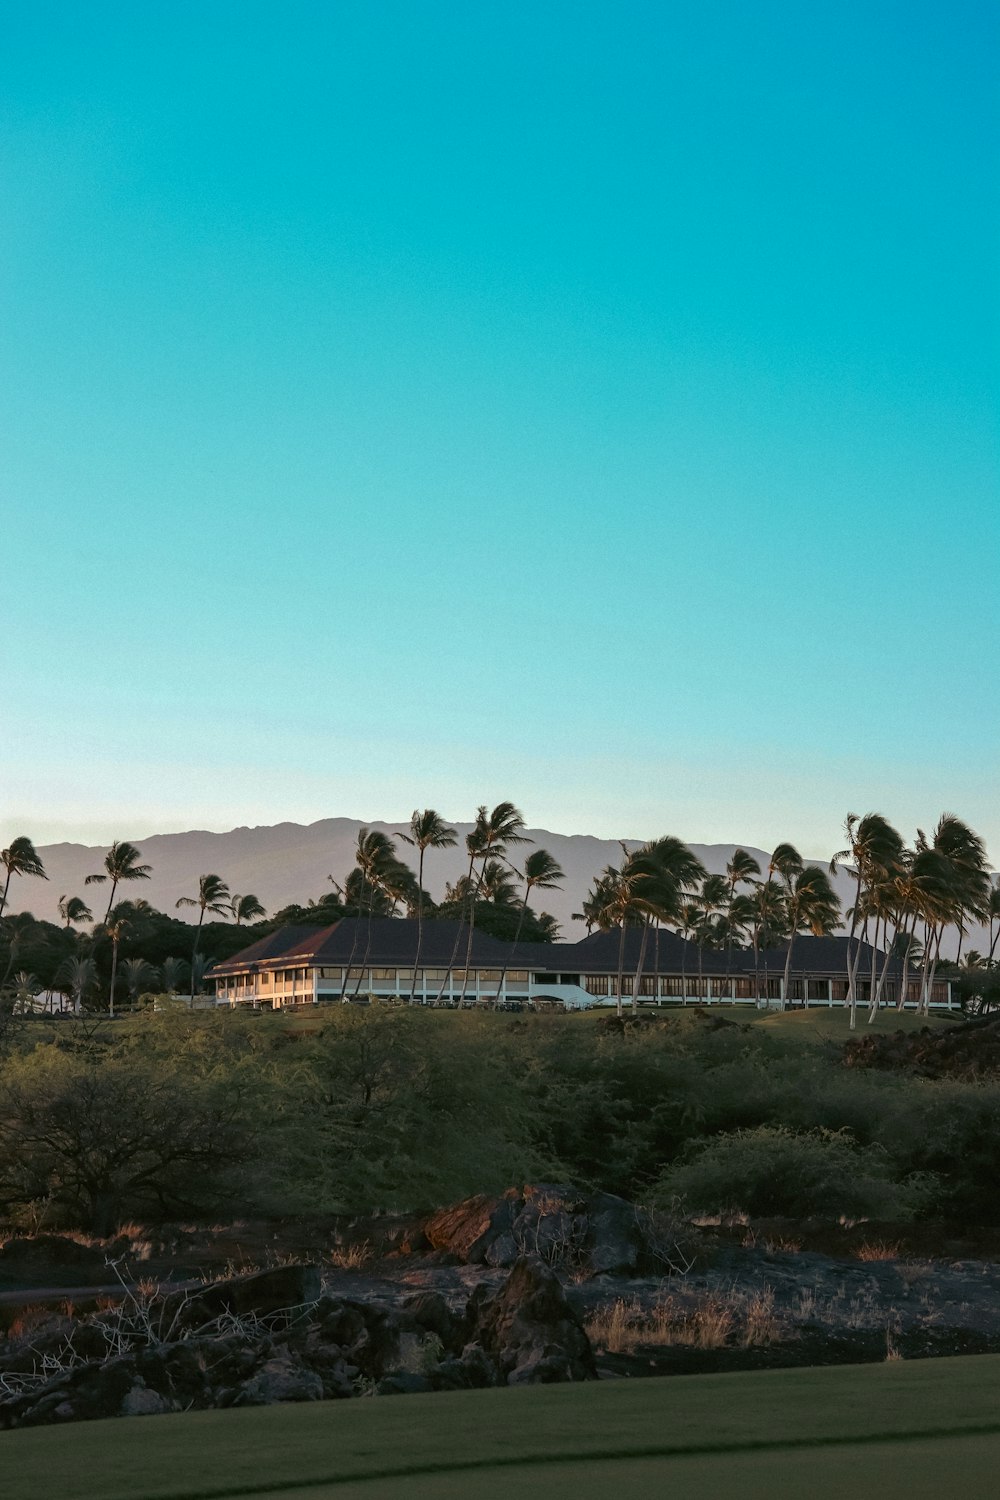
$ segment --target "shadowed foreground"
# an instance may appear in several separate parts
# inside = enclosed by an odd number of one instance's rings
[[[738,1485],[742,1497],[806,1494],[818,1497],[963,1494],[963,1500],[994,1494],[1000,1455],[1000,1355],[922,1362],[500,1390],[212,1412],[11,1432],[0,1438],[0,1472],[5,1500],[57,1494],[64,1500],[208,1500],[225,1497],[403,1497],[409,1500],[511,1494],[584,1497],[624,1490],[633,1495],[714,1496]]]

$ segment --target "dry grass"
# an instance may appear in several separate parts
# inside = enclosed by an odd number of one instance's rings
[[[369,1266],[374,1258],[371,1242],[366,1240],[355,1244],[334,1246],[327,1254],[326,1258],[328,1265],[341,1270],[362,1270]]]
[[[862,1261],[871,1262],[897,1260],[900,1255],[900,1243],[881,1240],[866,1240],[854,1252],[855,1258]]]
[[[726,1294],[705,1293],[693,1300],[665,1299],[645,1311],[637,1303],[618,1299],[595,1312],[586,1323],[587,1334],[594,1346],[610,1353],[628,1354],[647,1347],[684,1346],[705,1349],[760,1346],[774,1342],[790,1332],[776,1311],[773,1291],[766,1289],[750,1294],[733,1291]]]

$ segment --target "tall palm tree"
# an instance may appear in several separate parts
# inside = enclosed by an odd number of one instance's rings
[[[227,884],[217,874],[205,874],[199,878],[199,893],[196,898],[180,897],[174,905],[178,908],[185,906],[198,907],[199,913],[192,954],[190,1004],[193,1009],[195,992],[195,969],[202,927],[207,912],[225,917],[230,911],[230,892]]]
[[[25,836],[20,836],[13,839],[9,847],[0,852],[0,862],[5,872],[3,888],[0,898],[0,916],[2,916],[7,903],[10,884],[14,875],[28,876],[47,879],[43,864],[31,840]]]
[[[798,931],[808,931],[817,936],[828,935],[836,929],[840,915],[840,904],[826,871],[817,866],[806,866],[795,873],[789,868],[786,877],[786,908],[789,924],[789,934],[783,982],[782,1009],[787,1008],[794,941]]]
[[[483,877],[483,869],[476,878],[475,865],[480,862],[484,870],[489,857],[504,858],[510,845],[531,841],[522,833],[525,825],[523,816],[514,804],[504,800],[489,811],[485,805],[479,806],[473,827],[466,837],[466,850],[469,856],[468,871],[462,889],[468,892],[468,931],[465,968],[460,1003],[464,1003],[467,990],[475,924],[475,907]],[[464,913],[459,920],[452,952],[436,997],[440,1001],[454,968],[460,945],[465,918]]]
[[[123,882],[150,878],[151,866],[138,863],[141,857],[140,851],[130,843],[125,841],[114,841],[106,854],[104,860],[104,871],[86,876],[85,885],[111,883],[108,905],[105,917],[105,924],[113,906],[118,885]]]
[[[266,911],[255,894],[239,895],[233,894],[230,903],[230,910],[237,926],[266,916]]]
[[[493,1002],[494,1008],[499,1004],[507,972],[513,960],[519,941],[532,889],[559,889],[561,881],[565,878],[563,870],[551,854],[543,848],[532,850],[525,860],[523,875],[525,886],[516,929],[509,953],[505,958]]]
[[[105,933],[112,941],[112,961],[108,1008],[109,1016],[115,1016],[115,993],[120,942],[125,930],[129,925],[130,906],[124,902],[119,904],[108,913],[102,926]]]
[[[848,990],[846,1002],[850,1009],[850,1029],[856,1029],[859,960],[866,927],[873,911],[870,896],[875,890],[898,878],[904,857],[904,841],[895,828],[880,813],[868,813],[860,817],[850,812],[845,821],[846,848],[833,856],[829,866],[831,875],[842,864],[855,881],[854,901],[849,913],[850,923],[847,948],[848,970]],[[857,939],[859,921],[862,925],[861,943]],[[873,981],[871,995],[876,990]]]
[[[457,831],[445,822],[438,812],[432,809],[416,810],[412,812],[408,833],[398,832],[395,836],[418,850],[417,942],[408,1003],[413,1003],[422,950],[424,910],[424,863],[427,850],[453,847],[457,842]]]
[[[93,913],[81,897],[61,895],[58,902],[58,909],[67,929],[71,928],[74,924],[93,921]]]
[[[922,881],[924,910],[924,952],[919,1010],[927,1015],[944,931],[953,924],[959,932],[959,956],[966,927],[970,919],[988,920],[992,886],[983,841],[971,828],[952,814],[944,813],[940,818],[930,841],[918,830],[917,847],[914,864]]]

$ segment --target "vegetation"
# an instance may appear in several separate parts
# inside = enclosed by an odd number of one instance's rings
[[[852,1496],[953,1494],[959,1474],[965,1494],[993,1494],[1000,1439],[994,1392],[1000,1357],[986,1355],[939,1362],[930,1360],[844,1368],[833,1367],[477,1391],[358,1402],[318,1403],[184,1414],[149,1422],[116,1422],[112,1439],[106,1421],[22,1430],[1,1435],[5,1500],[33,1500],[40,1494],[71,1494],[81,1500],[179,1500],[186,1496],[369,1495],[384,1500],[439,1500],[544,1493],[586,1499],[618,1488],[637,1495],[682,1494],[694,1500],[733,1493],[753,1499],[805,1493],[823,1500]]]
[[[843,1046],[809,1027],[760,1023],[709,1028],[693,1014],[624,1029],[586,1016],[554,1017],[337,1005],[303,1016],[194,1011],[180,1001],[172,1011],[145,1010],[118,1022],[16,1020],[5,1034],[8,1056],[0,1065],[0,1219],[91,1230],[112,1220],[216,1217],[228,1208],[244,1216],[421,1210],[521,1181],[567,1181],[693,1214],[754,1213],[1000,1222],[994,1184],[1000,1171],[1000,1081],[928,1080],[906,1071],[844,1066]]]

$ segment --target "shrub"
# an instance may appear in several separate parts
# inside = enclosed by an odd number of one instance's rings
[[[928,1184],[920,1178],[894,1181],[888,1156],[876,1147],[859,1148],[849,1135],[826,1130],[799,1134],[783,1127],[766,1126],[693,1142],[660,1178],[653,1193],[656,1202],[679,1200],[689,1213],[724,1214],[741,1211],[754,1216],[910,1218],[927,1194]]]

